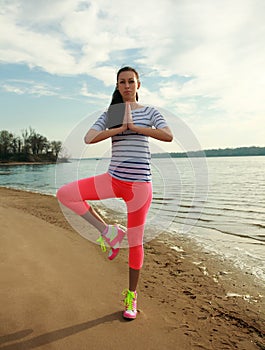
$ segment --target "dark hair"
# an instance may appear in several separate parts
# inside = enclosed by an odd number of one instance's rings
[[[122,125],[123,117],[124,119],[125,106],[123,102],[123,99],[118,89],[117,85],[116,83],[116,87],[112,95],[112,99],[107,113],[108,115],[107,125],[106,125],[108,129],[120,127]],[[120,69],[117,73],[117,82],[118,84],[118,79],[121,72],[130,71],[134,72],[138,81],[139,81],[139,75],[137,71],[133,68],[129,66],[125,66]],[[138,101],[138,94],[136,91],[136,101]],[[118,106],[113,106],[116,105],[119,104]]]

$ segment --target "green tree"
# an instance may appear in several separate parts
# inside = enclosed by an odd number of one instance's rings
[[[0,131],[0,160],[5,161],[19,161],[42,162],[40,161],[49,162],[55,162],[59,155],[61,151],[62,147],[62,141],[54,141],[50,142],[46,137],[38,133],[30,126],[29,129],[25,129],[21,130],[21,136],[16,137],[11,133],[9,131],[5,130]]]
[[[48,144],[48,142],[47,138],[37,133],[36,132],[34,129],[30,127],[30,129],[28,139],[30,146],[31,151],[33,155],[37,155],[42,154]]]
[[[22,147],[24,155],[25,154],[29,154],[30,152],[30,146],[29,135],[29,131],[27,129],[23,129],[22,132],[22,137],[23,143]]]
[[[62,142],[60,141],[53,141],[50,143],[52,154],[57,158],[62,148]]]
[[[6,130],[2,130],[0,133],[0,153],[1,159],[6,160],[8,159],[10,154],[12,151],[12,146],[13,138],[14,138],[13,134]]]

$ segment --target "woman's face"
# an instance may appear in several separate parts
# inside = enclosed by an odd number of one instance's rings
[[[124,71],[119,74],[118,79],[117,86],[120,93],[122,97],[124,102],[136,102],[136,93],[140,86],[140,82],[137,79],[136,74],[132,71]]]

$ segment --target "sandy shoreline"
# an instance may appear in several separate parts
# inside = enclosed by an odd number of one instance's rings
[[[127,287],[127,249],[122,249],[117,260],[109,262],[98,246],[86,240],[74,231],[65,220],[54,197],[26,192],[0,188],[0,280],[1,286],[0,297],[0,349],[120,349],[177,349],[181,350],[200,349],[224,350],[229,349],[265,349],[265,291],[252,277],[236,270],[209,254],[204,253],[191,242],[183,238],[162,235],[145,246],[145,261],[138,290],[140,313],[137,320],[128,323],[122,320],[121,314],[122,306],[121,291]]]

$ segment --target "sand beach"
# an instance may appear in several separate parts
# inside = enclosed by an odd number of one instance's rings
[[[85,239],[72,229],[64,217],[55,197],[16,190],[0,188],[0,349],[20,350],[37,349],[73,350],[112,349],[158,349],[191,350],[196,349],[232,350],[236,349],[245,350],[265,349],[265,291],[263,286],[251,276],[240,271],[214,256],[204,252],[191,241],[183,237],[175,237],[163,234],[156,239],[145,245],[145,261],[142,271],[138,290],[139,296],[138,302],[139,312],[136,321],[128,322],[122,319],[123,299],[121,293],[128,285],[127,249],[122,249],[118,257],[112,262],[108,261],[107,255],[102,253],[99,246]]]

